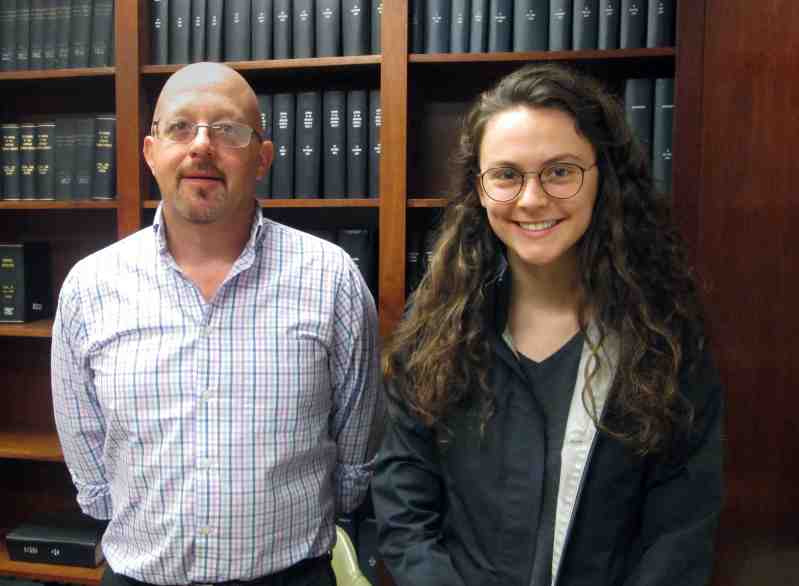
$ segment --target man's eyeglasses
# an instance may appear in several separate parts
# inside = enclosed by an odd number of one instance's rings
[[[154,120],[152,124],[152,134],[157,138],[177,143],[184,144],[193,141],[200,127],[207,128],[210,141],[219,146],[231,148],[244,148],[249,145],[253,135],[257,136],[260,142],[262,139],[260,133],[251,127],[241,123],[230,121],[219,122],[211,124],[198,124],[179,119],[163,121]],[[158,130],[160,122],[162,129]]]
[[[522,192],[525,186],[528,175],[536,175],[543,190],[548,196],[558,199],[567,199],[576,195],[581,189],[584,179],[584,173],[597,165],[596,163],[584,168],[574,163],[554,163],[544,167],[539,171],[522,172],[512,167],[498,167],[489,169],[478,175],[484,192],[489,198],[499,203],[508,203],[516,199]]]

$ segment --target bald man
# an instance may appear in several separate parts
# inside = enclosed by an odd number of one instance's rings
[[[101,544],[109,565],[102,582],[116,586],[213,584],[244,581],[255,586],[335,585],[329,554],[335,541],[335,515],[353,510],[366,494],[383,406],[378,384],[376,314],[373,300],[354,262],[337,246],[264,218],[254,195],[256,180],[266,173],[272,160],[272,143],[263,140],[257,98],[246,80],[226,65],[202,63],[185,66],[168,79],[158,99],[150,131],[143,144],[144,157],[161,190],[162,200],[152,225],[80,261],[70,271],[61,290],[52,336],[52,386],[56,426],[83,512],[110,521]]]

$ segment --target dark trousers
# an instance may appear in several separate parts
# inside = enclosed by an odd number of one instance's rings
[[[331,564],[331,559],[329,555],[302,561],[286,569],[271,575],[265,576],[249,581],[234,581],[220,582],[217,586],[336,586],[336,580]],[[101,586],[154,586],[114,572],[108,565],[102,577]]]

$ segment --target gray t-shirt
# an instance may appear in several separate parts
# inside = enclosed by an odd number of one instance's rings
[[[550,586],[552,577],[551,573],[556,505],[561,465],[561,452],[567,419],[576,380],[583,343],[583,333],[578,333],[551,356],[540,362],[536,362],[520,354],[520,362],[529,382],[529,387],[541,408],[546,424],[546,456],[543,500],[533,570],[531,577],[531,586]]]

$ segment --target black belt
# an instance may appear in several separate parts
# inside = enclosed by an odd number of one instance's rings
[[[288,586],[292,585],[292,579],[329,568],[331,563],[331,554],[325,554],[315,558],[305,559],[287,568],[272,574],[246,581],[240,580],[234,580],[212,583],[191,583],[195,586]],[[123,579],[133,586],[156,586],[151,584],[137,580],[127,576],[116,574],[116,576]],[[112,568],[108,567],[106,571],[110,572]]]

